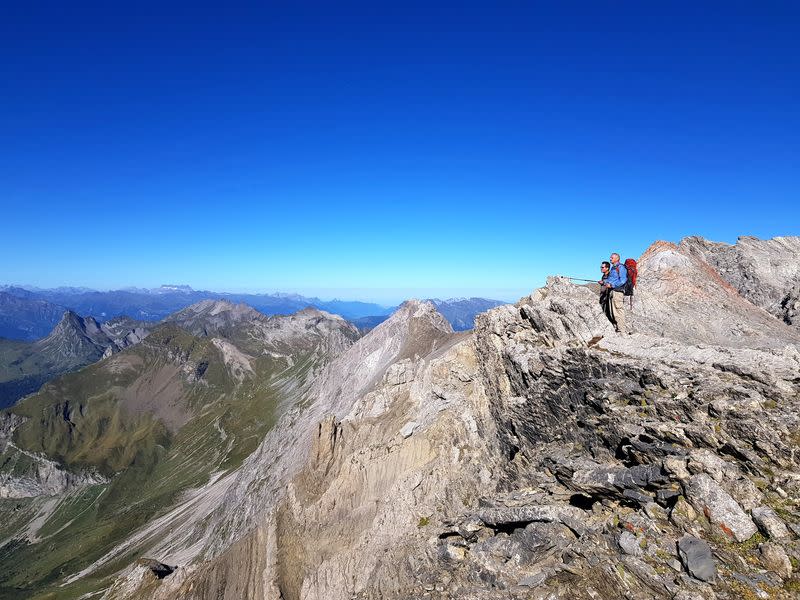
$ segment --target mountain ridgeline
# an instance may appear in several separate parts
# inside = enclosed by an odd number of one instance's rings
[[[71,311],[67,311],[49,335],[35,342],[24,342],[0,339],[0,409],[9,406],[22,397],[39,389],[42,384],[63,374],[79,369],[100,359],[137,343],[146,337],[152,324],[121,317],[101,324],[91,317],[83,318]]]
[[[8,286],[0,289],[0,337],[22,340],[34,340],[47,335],[66,309],[82,315],[91,315],[100,322],[123,316],[146,322],[160,321],[172,314],[189,306],[207,300],[221,300],[233,303],[244,303],[266,315],[289,314],[311,307],[352,319],[366,316],[390,314],[394,309],[367,302],[335,300],[325,301],[296,294],[236,294],[194,290],[188,286],[168,285],[153,290],[137,289],[106,291],[97,291],[80,288],[61,288],[50,290],[30,290],[19,287]]]
[[[341,317],[308,307],[288,316],[267,316],[246,305],[205,299],[148,326],[149,335],[80,370],[57,378],[0,415],[0,598],[170,600],[439,598],[518,599],[676,598],[688,599],[794,598],[800,585],[800,329],[797,322],[800,238],[742,239],[734,247],[689,237],[679,244],[656,242],[641,256],[638,292],[628,320],[635,334],[616,336],[598,305],[598,290],[557,276],[516,304],[496,306],[478,315],[470,331],[458,331],[433,302],[407,301],[385,320],[361,329]],[[60,342],[63,351],[84,342]]]
[[[16,286],[0,287],[0,338],[31,342],[47,335],[58,322],[65,311],[69,310],[82,315],[92,315],[99,323],[123,316],[146,322],[158,322],[194,304],[209,300],[220,300],[245,304],[266,315],[291,314],[305,308],[315,308],[347,318],[366,330],[373,327],[387,318],[398,307],[385,307],[372,303],[356,301],[332,300],[325,301],[296,294],[235,294],[193,290],[188,286],[169,285],[152,290],[133,289],[102,292],[80,288],[60,288],[52,290],[30,290]],[[466,299],[432,300],[457,331],[472,328],[475,315],[503,303],[496,300],[471,298]]]
[[[92,316],[82,318],[70,309],[64,312],[53,330],[43,339],[34,342],[26,341],[29,334],[38,333],[42,327],[48,326],[54,311],[63,310],[58,306],[34,298],[34,293],[20,288],[10,288],[19,297],[0,293],[0,315],[4,312],[5,323],[10,334],[27,338],[22,340],[0,339],[0,408],[12,405],[22,397],[39,389],[41,385],[60,375],[74,371],[140,341],[156,323],[120,316],[100,321]],[[224,326],[225,322],[246,316],[254,320],[262,319],[265,314],[241,302],[234,309],[229,301],[207,299],[188,306],[166,316],[161,322],[176,322],[198,335],[207,335],[208,331],[198,330],[196,324],[206,323],[216,329]],[[498,301],[474,298],[443,301],[434,301],[448,319],[456,330],[471,328],[476,314],[501,303]],[[351,319],[363,334],[387,319],[388,314]],[[168,286],[159,294],[169,296],[178,294],[184,302],[194,293],[186,286]],[[299,295],[274,295],[273,299],[292,302],[302,310],[313,308]],[[333,301],[337,309],[348,312],[358,305],[364,310],[373,310],[376,305]],[[68,289],[57,292],[61,299],[95,293],[80,289]],[[128,306],[134,314],[147,314],[151,313],[139,301],[138,308]],[[279,309],[279,305],[273,305],[270,309]],[[41,322],[35,322],[38,314]],[[43,306],[51,307],[44,311]]]

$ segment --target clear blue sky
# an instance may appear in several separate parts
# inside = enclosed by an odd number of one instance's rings
[[[512,300],[542,284],[549,272],[591,277],[611,250],[636,257],[653,241],[695,234],[730,243],[741,235],[800,235],[800,5],[795,2],[647,2],[373,3],[285,2],[238,8],[236,3],[151,4],[11,3],[0,18],[0,201],[0,283],[107,288],[182,283],[215,290],[277,290],[393,302],[408,296],[480,295]]]

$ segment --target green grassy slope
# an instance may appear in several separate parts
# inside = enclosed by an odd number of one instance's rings
[[[230,375],[219,350],[208,338],[194,337],[173,325],[161,325],[141,344],[46,385],[41,391],[9,410],[28,419],[14,433],[14,443],[25,451],[43,453],[69,470],[93,469],[110,478],[110,483],[79,489],[51,498],[0,499],[0,598],[74,598],[108,584],[108,578],[138,555],[136,548],[71,585],[60,587],[66,576],[78,572],[102,557],[139,527],[168,511],[183,491],[206,484],[211,473],[234,469],[253,451],[277,418],[276,409],[288,390],[322,359],[309,347],[294,355],[292,363],[264,355],[252,361],[253,375],[241,381]],[[38,515],[35,543],[20,539],[20,535]]]

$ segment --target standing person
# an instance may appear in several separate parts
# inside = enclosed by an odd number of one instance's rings
[[[618,253],[612,253],[610,257],[611,266],[605,286],[610,292],[611,298],[610,306],[612,314],[616,323],[615,330],[620,333],[626,333],[626,327],[623,300],[624,298],[624,288],[627,281],[627,271],[624,265],[620,263],[620,257]]]
[[[603,261],[600,268],[602,276],[600,281],[598,282],[602,287],[599,300],[600,304],[605,315],[615,328],[617,324],[612,311],[611,300],[612,290],[606,286],[609,275],[611,264],[607,261]]]

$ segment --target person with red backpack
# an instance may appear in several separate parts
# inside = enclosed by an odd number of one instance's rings
[[[626,328],[624,306],[624,300],[626,285],[628,282],[628,273],[626,267],[620,263],[620,255],[617,253],[612,253],[610,257],[611,266],[608,277],[605,281],[605,287],[611,292],[611,302],[610,302],[612,321],[615,325],[615,331],[622,334],[626,333]]]

